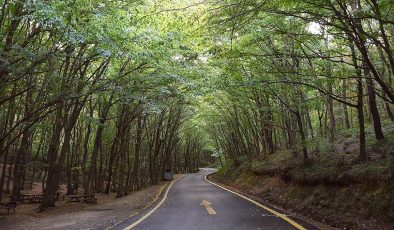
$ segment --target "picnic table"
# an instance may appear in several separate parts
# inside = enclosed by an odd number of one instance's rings
[[[97,197],[96,199],[94,195],[67,195],[64,197],[68,200],[66,201],[74,202],[78,202],[83,201],[87,203],[92,203],[97,201]]]
[[[18,201],[22,203],[24,202],[31,203],[41,203],[44,194],[42,193],[31,194],[27,193],[28,194],[20,194]],[[59,200],[60,194],[61,196],[61,191],[56,191],[55,194],[55,200]]]
[[[35,194],[21,194],[18,200],[20,202],[37,203],[41,203],[43,197],[43,193],[39,193]]]
[[[18,204],[14,201],[10,201],[8,202],[1,202],[0,204],[0,208],[1,208],[7,209],[8,215],[11,208],[15,214],[15,209],[17,205]]]

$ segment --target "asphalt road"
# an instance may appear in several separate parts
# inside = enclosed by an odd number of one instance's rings
[[[205,175],[211,173],[212,169],[203,169],[200,173],[188,174],[176,181],[169,190],[167,197],[160,207],[155,210],[149,215],[145,213],[131,218],[114,227],[114,229],[123,229],[131,225],[145,215],[145,219],[132,229],[143,230],[207,230],[220,230],[273,229],[277,230],[286,229],[298,229],[288,222],[268,211],[236,195],[222,189],[208,182],[204,178]],[[307,229],[313,229],[313,227],[305,223],[300,222],[292,217],[288,216],[293,220]]]

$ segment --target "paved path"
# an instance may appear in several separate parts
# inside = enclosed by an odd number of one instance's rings
[[[162,205],[149,215],[146,215],[148,211],[123,222],[113,229],[123,229],[129,227],[139,219],[145,215],[146,218],[132,229],[143,230],[218,230],[274,229],[276,230],[287,229],[298,229],[289,223],[260,207],[236,195],[222,189],[208,182],[204,178],[205,175],[211,173],[212,169],[204,169],[198,173],[185,175],[173,184],[168,193],[167,197]],[[301,222],[295,221],[307,229],[313,229],[313,227]]]

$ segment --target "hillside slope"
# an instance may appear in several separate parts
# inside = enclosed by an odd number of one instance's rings
[[[287,151],[275,153],[266,161],[260,161],[256,160],[252,162],[245,161],[237,167],[229,161],[211,178],[215,181],[234,188],[244,193],[291,210],[297,211],[318,221],[324,222],[336,227],[351,229],[394,229],[394,182],[394,163],[393,144],[391,139],[369,147],[370,159],[362,162],[358,161],[356,155],[349,151],[337,151],[348,141],[345,139],[338,144],[335,153],[315,153],[313,160],[310,164],[305,165],[300,156],[293,155]]]

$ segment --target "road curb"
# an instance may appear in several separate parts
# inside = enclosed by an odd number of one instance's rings
[[[161,196],[162,196],[164,189],[168,187],[169,184],[165,184],[161,189],[160,187],[160,192],[155,197],[152,202],[149,203],[149,204],[142,208],[136,209],[135,213],[132,214],[128,217],[127,218],[117,222],[118,223],[112,224],[109,226],[105,226],[104,230],[108,230],[116,228],[116,226],[120,225],[121,224],[125,221],[139,214],[145,210],[149,208],[154,204],[155,204],[160,197]]]
[[[240,197],[258,206],[258,207],[262,208],[280,218],[287,222],[297,229],[300,230],[306,230],[306,228],[296,222],[285,215],[274,210],[250,198],[244,195],[240,194],[236,192],[226,188],[207,179],[207,176],[217,173],[215,172],[211,173],[204,176],[204,178],[207,182],[216,186],[231,193]]]
[[[142,222],[152,214],[164,203],[167,198],[167,196],[173,184],[181,178],[182,178],[186,175],[182,175],[171,182],[167,188],[161,201],[154,207],[140,218],[131,224],[124,228],[122,229],[125,230],[129,230],[135,227]],[[152,205],[157,202],[158,198],[162,195],[164,188],[156,199],[152,204]],[[146,207],[149,208],[150,206]],[[138,214],[137,212],[136,216]]]

